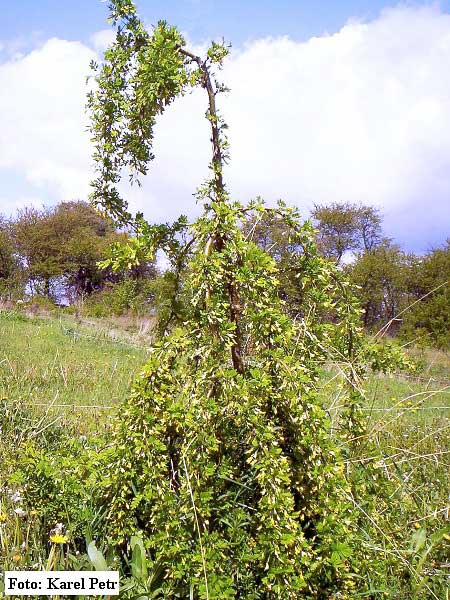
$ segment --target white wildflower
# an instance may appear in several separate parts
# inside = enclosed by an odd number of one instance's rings
[[[22,497],[20,493],[20,491],[14,491],[10,496],[10,500],[15,503],[18,502],[22,501]]]

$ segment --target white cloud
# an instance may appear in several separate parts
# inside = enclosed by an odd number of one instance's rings
[[[443,184],[444,197],[433,199],[445,210],[450,187],[450,75],[446,67],[450,60],[450,16],[441,14],[436,8],[387,10],[377,21],[368,24],[351,23],[333,36],[312,39],[306,43],[298,44],[288,39],[262,40],[250,46],[236,58],[228,70],[228,81],[236,93],[228,102],[234,163],[245,167],[232,169],[233,186],[249,193],[254,189],[272,197],[283,196],[293,202],[306,203],[340,200],[378,204],[386,210],[406,208],[427,197],[438,178]]]
[[[388,230],[418,246],[443,239],[450,226],[450,85],[450,15],[441,13],[437,7],[387,9],[377,20],[367,23],[351,21],[337,33],[300,43],[286,38],[259,40],[234,53],[222,73],[233,93],[219,100],[230,127],[231,163],[227,173],[234,196],[243,200],[260,194],[270,200],[281,197],[304,208],[314,203],[338,200],[371,203],[380,207],[388,216]],[[90,152],[84,110],[86,88],[84,80],[94,51],[79,43],[50,39],[40,48],[22,58],[0,65],[0,167],[12,167],[37,186],[66,198],[86,196],[90,175]],[[198,91],[173,104],[158,125],[155,151],[157,158],[142,189],[133,189],[129,196],[134,207],[143,209],[151,219],[168,219],[192,210],[192,193],[206,174],[209,157],[209,134],[204,115],[204,99]],[[100,31],[91,40],[94,49],[101,52],[112,40],[110,31]]]
[[[104,29],[106,30],[101,30],[95,33],[91,36],[90,40],[96,52],[103,52],[114,42],[115,38],[115,33],[113,29]]]
[[[87,121],[84,112],[86,87],[85,83],[89,61],[96,56],[93,51],[80,43],[54,39],[50,39],[41,47],[20,58],[0,64],[0,167],[14,169],[38,188],[49,187],[63,198],[84,197],[88,190],[90,160],[89,137],[86,130]]]

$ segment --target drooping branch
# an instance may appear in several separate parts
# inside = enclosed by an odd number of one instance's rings
[[[167,240],[166,246],[177,245],[176,236],[179,230],[174,226],[165,226],[162,236],[161,226],[148,224],[141,214],[132,219],[118,189],[125,168],[130,170],[130,181],[139,183],[139,176],[147,174],[149,163],[154,159],[153,150],[154,127],[157,119],[167,107],[189,87],[201,86],[208,94],[208,107],[206,115],[211,127],[212,159],[210,165],[212,175],[198,197],[211,198],[214,210],[225,213],[228,196],[223,176],[223,168],[226,161],[227,141],[223,134],[224,125],[217,111],[216,95],[224,89],[212,76],[211,67],[214,63],[220,65],[227,52],[226,46],[213,43],[204,59],[185,49],[185,42],[177,29],[161,20],[150,34],[138,17],[133,2],[126,0],[110,4],[112,22],[119,24],[115,43],[105,53],[105,62],[101,65],[92,64],[96,74],[97,90],[89,94],[89,105],[92,117],[92,130],[98,176],[93,183],[92,201],[122,224],[134,224],[138,238],[144,239],[143,248],[153,253],[158,249],[167,250],[161,242]],[[242,312],[233,266],[227,264],[225,286],[229,307],[229,318],[233,325],[235,341],[231,350],[233,366],[240,374],[244,371],[240,323]],[[223,252],[226,244],[226,231],[217,229],[205,251],[207,257],[212,250]],[[119,257],[123,254],[131,260],[135,254],[135,247],[127,251],[118,251]]]

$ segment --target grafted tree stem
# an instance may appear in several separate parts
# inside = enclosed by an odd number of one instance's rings
[[[218,123],[218,118],[215,98],[216,94],[211,79],[207,64],[198,56],[180,47],[179,52],[197,64],[203,75],[202,85],[207,92],[209,105],[208,119],[210,122],[212,134],[213,158],[214,174],[215,192],[217,201],[223,201],[225,196],[225,186],[223,180],[223,159],[220,141],[220,131]]]
[[[197,64],[202,73],[202,85],[208,94],[209,109],[207,116],[211,126],[212,158],[212,165],[214,177],[214,193],[216,202],[224,202],[226,198],[226,192],[223,177],[223,166],[224,162],[221,145],[219,121],[216,104],[216,92],[212,82],[207,64],[198,56],[179,46],[179,52]],[[232,363],[237,372],[241,374],[244,372],[244,363],[242,353],[242,334],[240,323],[241,306],[237,287],[233,273],[228,273],[227,287],[230,310],[230,318],[235,327],[235,340],[231,350]],[[222,251],[226,238],[224,234],[216,234],[211,245],[208,241],[204,254],[209,255],[212,244],[218,252]]]

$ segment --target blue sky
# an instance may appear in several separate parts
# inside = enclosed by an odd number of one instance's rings
[[[369,21],[377,17],[382,9],[397,4],[383,0],[197,0],[139,0],[139,14],[153,23],[161,18],[167,20],[190,34],[192,40],[198,42],[223,37],[237,45],[262,37],[287,35],[297,41],[303,41],[313,36],[337,31],[352,17]],[[42,38],[59,37],[70,40],[88,41],[91,34],[104,27],[108,4],[99,0],[19,0],[15,2],[4,2],[2,8],[2,30],[8,32],[9,39],[26,38],[39,32]],[[441,0],[440,5],[442,10],[450,11],[450,0]],[[416,6],[424,2],[402,2],[403,5]]]
[[[393,3],[376,0],[277,1],[139,0],[139,13],[150,24],[163,17],[186,33],[190,43],[197,46],[222,36],[233,45],[233,54],[223,73],[233,93],[220,101],[230,126],[232,161],[228,174],[232,195],[243,201],[260,194],[270,202],[280,197],[308,212],[314,202],[348,201],[370,203],[385,213],[386,232],[408,249],[421,252],[445,242],[450,232],[450,1]],[[0,212],[8,214],[28,204],[40,205],[87,196],[92,175],[91,149],[86,131],[87,120],[84,110],[89,59],[99,57],[112,38],[107,21],[107,3],[94,0],[22,0],[3,4],[0,49]],[[170,109],[159,126],[156,147],[157,158],[141,190],[123,190],[134,209],[143,210],[152,221],[174,218],[181,212],[194,215],[192,195],[206,173],[209,148],[207,125],[202,121],[203,99],[195,93]]]

